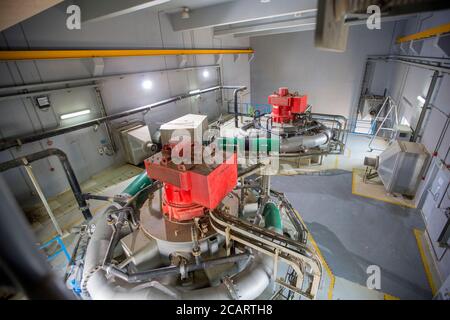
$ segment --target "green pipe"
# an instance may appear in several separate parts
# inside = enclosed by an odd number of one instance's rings
[[[151,185],[154,182],[148,176],[146,171],[145,171],[140,174],[123,190],[121,194],[124,195],[132,197],[138,193],[140,191],[146,187]]]
[[[282,221],[279,209],[274,203],[270,202],[268,202],[264,207],[263,212],[263,216],[265,220],[265,227],[268,228],[273,228],[277,231],[275,232],[281,233],[283,232]]]
[[[232,137],[218,137],[218,145],[220,149],[227,150],[233,150],[237,146],[241,150],[249,150],[259,152],[260,150],[269,152],[273,151],[275,152],[279,152],[280,140],[277,138],[253,137],[255,138],[245,137],[238,137],[240,138]]]

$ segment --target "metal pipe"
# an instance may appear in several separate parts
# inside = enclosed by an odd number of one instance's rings
[[[55,129],[40,133],[27,134],[25,135],[3,139],[0,143],[0,151],[6,150],[13,147],[18,147],[25,144],[60,135],[103,123],[103,122],[115,120],[146,111],[174,102],[179,101],[191,97],[219,90],[223,89],[227,90],[232,89],[240,89],[244,90],[245,87],[235,86],[216,86],[189,93],[187,93],[174,97],[159,101],[154,103],[118,113],[90,120],[74,125]]]
[[[441,62],[437,62],[437,65],[433,65],[429,63],[435,63],[433,62],[427,62],[427,60],[404,58],[400,57],[392,56],[378,56],[376,57],[370,57],[367,59],[371,60],[375,60],[373,61],[379,60],[387,62],[389,61],[394,62],[396,62],[421,68],[438,71],[441,72],[450,74],[450,67],[441,65]],[[444,62],[447,63],[449,62]]]
[[[167,275],[171,275],[180,273],[180,268],[177,266],[170,266],[151,270],[135,273],[130,274],[121,270],[113,265],[109,265],[103,268],[109,276],[110,275],[118,278],[123,280],[129,283],[138,283],[142,282],[149,281],[155,278]]]
[[[253,139],[247,135],[247,136],[236,138],[230,138],[222,137],[218,139],[220,147],[227,150],[230,148],[237,146],[243,146],[244,150],[249,151],[251,146],[257,149],[253,151],[264,150],[268,152],[273,151],[281,154],[297,152],[304,148],[311,148],[323,145],[329,142],[333,136],[333,134],[331,130],[322,126],[322,131],[320,133],[313,135],[298,135],[282,139],[279,141],[276,139],[264,138],[266,137],[260,138],[256,137]]]
[[[0,101],[15,99],[32,97],[64,91],[69,91],[88,88],[97,88],[100,81],[108,80],[117,78],[122,79],[131,76],[135,76],[152,73],[187,71],[209,68],[220,68],[220,65],[208,65],[204,66],[164,69],[133,73],[128,73],[113,75],[76,79],[63,81],[57,81],[15,86],[4,87],[0,87],[0,92],[17,91],[21,92],[0,95]],[[31,89],[40,88],[42,87],[47,89],[43,90],[29,91]],[[48,89],[48,88],[53,86],[58,88]],[[78,84],[80,85],[70,86],[70,84]]]
[[[0,262],[5,268],[7,272],[23,290],[26,296],[30,299],[73,299],[68,290],[64,287],[63,282],[55,277],[43,255],[36,246],[37,241],[25,218],[23,213],[6,184],[0,175],[0,243]]]
[[[0,93],[4,92],[13,91],[28,91],[31,89],[42,88],[40,87],[46,88],[54,86],[64,86],[57,90],[69,90],[73,88],[67,85],[72,84],[80,84],[87,82],[97,86],[99,81],[114,79],[118,78],[122,79],[126,77],[143,75],[145,74],[152,73],[171,72],[188,71],[209,68],[216,68],[220,69],[220,65],[216,64],[213,65],[209,65],[197,66],[178,68],[173,68],[153,70],[144,71],[132,73],[128,73],[114,74],[103,76],[76,79],[57,81],[38,83],[20,85],[16,86],[0,87]],[[28,93],[36,94],[39,91],[33,91]],[[0,97],[4,97],[7,95],[1,95]]]
[[[416,142],[419,136],[419,134],[421,130],[429,105],[434,92],[435,87],[439,76],[439,72],[438,71],[434,71],[430,85],[428,89],[424,104],[423,104],[419,118],[411,139],[412,142]]]
[[[34,174],[33,173],[31,166],[28,164],[26,160],[24,160],[24,166],[27,173],[37,193],[53,224],[57,232],[60,236],[63,236],[63,233],[58,223],[44,194]]]
[[[381,59],[390,58],[407,59],[411,60],[424,61],[438,63],[450,63],[450,58],[441,57],[437,57],[425,56],[426,57],[421,56],[403,55],[369,55],[368,58],[371,59]]]
[[[332,135],[331,131],[327,129],[317,134],[308,136],[304,135],[294,136],[289,138],[285,138],[281,140],[280,147],[280,153],[287,153],[299,151],[303,148],[311,148],[326,144],[331,140]]]
[[[92,88],[98,86],[97,84],[83,84],[85,85],[80,85],[76,86],[68,87],[57,89],[43,90],[39,91],[31,92],[16,94],[4,95],[0,96],[0,101],[4,101],[8,100],[24,98],[29,98],[41,95],[45,95],[59,92],[64,91],[71,91],[83,89],[88,88]]]
[[[118,212],[119,211],[117,215],[116,222],[114,223],[109,222],[111,225],[113,231],[108,245],[108,248],[103,261],[102,266],[108,265],[111,261],[113,257],[115,248],[121,238],[122,227],[124,226],[128,216],[128,211],[126,210],[120,210],[119,208]]]
[[[275,266],[279,260],[288,263],[296,272],[298,277],[296,282],[296,286],[300,294],[304,294],[309,297],[315,297],[318,289],[322,272],[320,263],[315,253],[305,245],[277,233],[252,224],[248,222],[226,214],[219,211],[210,212],[211,223],[213,227],[218,233],[228,237],[233,240],[257,251],[263,253],[265,258],[272,257],[271,274],[275,276],[276,272]],[[305,271],[312,277],[312,282],[308,289],[304,293],[301,289]],[[311,268],[306,267],[305,269],[301,268],[302,262]]]
[[[126,204],[126,203],[128,199],[127,197],[115,196],[109,196],[99,195],[88,193],[84,193],[83,196],[86,200],[96,200],[112,202],[116,202],[120,204]]]
[[[214,299],[219,300],[242,299],[254,299],[261,295],[269,284],[272,276],[274,260],[270,257],[260,253],[256,254],[243,271],[231,277],[231,279],[227,278],[218,286],[199,289],[188,291],[181,290],[171,286],[165,286],[156,281],[149,282],[147,286],[124,286],[123,283],[119,283],[107,279],[105,270],[101,269],[103,258],[108,250],[108,244],[112,235],[113,231],[106,221],[106,217],[109,210],[116,210],[118,207],[110,207],[101,214],[95,216],[95,231],[89,243],[86,254],[83,274],[82,289],[91,296],[92,299],[108,300],[117,299],[156,300],[179,299],[191,300]]]
[[[52,156],[56,156],[59,160],[62,166],[72,191],[78,204],[80,210],[81,210],[84,217],[87,221],[93,217],[81,190],[81,188],[71,165],[66,154],[61,150],[53,148],[52,149],[48,149],[17,158],[9,161],[4,162],[0,164],[0,172],[24,165],[23,160],[24,159],[29,163]]]
[[[244,86],[236,89],[235,89],[233,94],[234,96],[234,111],[235,123],[235,127],[238,128],[238,122],[239,124],[238,117],[238,94],[239,92],[247,89],[248,88]]]
[[[248,259],[250,256],[249,252],[236,255],[214,259],[206,260],[199,263],[192,263],[184,265],[176,266],[173,265],[171,266],[144,271],[130,274],[121,270],[113,265],[106,266],[105,269],[106,273],[117,277],[129,283],[137,283],[151,280],[151,279],[162,276],[172,274],[178,274],[192,272],[194,271],[207,269],[213,267],[224,264],[233,263],[239,262]]]
[[[105,123],[105,128],[113,153],[117,153],[117,146],[114,140],[113,134],[112,133],[112,129],[110,124],[107,120]],[[100,88],[97,85],[94,89],[96,94],[96,97],[98,101],[101,112],[101,116],[107,116],[107,112],[104,103]]]
[[[279,151],[283,154],[297,152],[301,150],[301,147],[310,148],[319,146],[328,143],[333,138],[333,133],[331,129],[322,124],[320,125],[321,132],[317,134],[309,136],[303,134],[283,139],[276,146],[280,146]],[[343,139],[343,135],[347,124],[347,118],[341,115],[337,115],[318,113],[311,113],[311,118],[337,123],[338,129],[338,134],[334,136],[334,138]],[[242,137],[245,148],[245,150],[249,150],[249,146],[250,146],[248,129],[254,127],[254,122],[247,123],[240,128],[239,133]],[[240,138],[222,138],[219,141],[225,149],[228,145],[239,145],[238,140]],[[261,142],[267,146],[269,152],[271,149],[271,139],[265,138],[256,138],[258,151],[260,142]],[[341,143],[340,153],[342,153],[344,141],[339,140]],[[304,132],[309,130],[312,128],[307,128]],[[270,133],[270,130],[265,130],[269,133]]]

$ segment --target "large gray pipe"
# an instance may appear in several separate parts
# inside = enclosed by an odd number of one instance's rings
[[[325,144],[329,142],[332,135],[330,130],[326,130],[314,135],[300,135],[282,139],[280,145],[280,153],[288,153],[297,152],[302,149],[306,149],[320,146]]]
[[[206,299],[210,300],[251,299],[255,299],[263,293],[270,283],[273,271],[273,260],[268,256],[257,254],[244,270],[237,274],[232,278],[231,291],[224,282],[218,286],[186,291],[179,287],[168,286],[155,281],[146,282],[139,285],[133,285],[119,279],[107,279],[106,273],[101,267],[112,233],[112,228],[107,224],[106,219],[108,211],[116,208],[113,206],[107,209],[102,213],[97,215],[93,220],[95,227],[95,231],[89,243],[86,254],[82,286],[94,300],[161,300],[174,299],[197,300]]]
[[[322,125],[320,128],[322,131],[314,135],[299,135],[287,138],[283,138],[280,142],[280,153],[292,153],[297,152],[303,149],[307,149],[311,148],[318,147],[327,143],[331,140],[332,136],[332,131],[326,127]],[[248,129],[253,128],[254,124],[252,122],[242,126],[239,130],[239,136],[245,137],[249,137]]]

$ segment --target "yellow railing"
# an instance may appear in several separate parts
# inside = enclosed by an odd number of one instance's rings
[[[408,42],[408,41],[424,39],[442,34],[449,33],[450,31],[450,23],[446,24],[445,24],[438,26],[413,34],[397,38],[397,43]]]

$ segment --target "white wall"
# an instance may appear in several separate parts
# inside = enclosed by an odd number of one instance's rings
[[[267,103],[267,96],[279,87],[286,86],[292,90],[307,94],[309,103],[313,106],[313,112],[339,114],[348,117],[358,100],[366,57],[370,54],[385,54],[389,52],[393,29],[393,23],[382,24],[382,30],[370,30],[363,26],[355,26],[350,29],[347,49],[345,53],[328,52],[314,48],[314,31],[309,31],[276,35],[255,37],[251,38],[251,45],[255,52],[255,57],[251,64],[251,76],[252,96],[251,100],[253,104]]]
[[[388,94],[396,101],[399,106],[400,119],[405,119],[415,130],[420,113],[422,104],[417,98],[419,96],[426,97],[433,73],[432,70],[391,62],[377,62],[374,70],[391,70],[385,78],[379,78],[380,82],[385,82]],[[450,156],[448,152],[450,144],[450,130],[444,131],[447,118],[450,114],[450,77],[449,73],[442,73],[438,79],[431,101],[431,109],[427,113],[420,135],[419,142],[423,143],[430,153],[437,151],[437,157],[446,163],[450,163]],[[424,13],[403,22],[396,23],[396,32],[395,37],[416,33],[448,22],[450,10],[431,13]],[[390,53],[395,54],[442,58],[449,57],[435,44],[436,38],[430,38],[418,42],[417,48],[418,52],[414,52],[405,42],[402,48],[397,43],[391,46]],[[438,145],[440,135],[444,136],[443,142]],[[450,36],[447,36],[447,41],[450,42]],[[375,91],[372,85],[371,91]]]
[[[446,186],[444,180],[437,175],[438,167],[444,168],[450,166],[450,128],[448,124],[450,115],[450,74],[442,73],[438,79],[434,92],[431,98],[430,107],[426,114],[425,120],[419,134],[418,142],[422,143],[428,151],[434,158],[424,175],[424,179],[420,183],[415,199],[416,203],[422,207],[423,215],[428,217],[427,226],[434,226],[434,231],[428,230],[430,235],[440,231],[439,227],[442,220],[437,219],[440,214],[444,215],[445,206],[437,200],[436,195],[428,191],[431,187],[442,183],[442,189],[444,193]],[[422,110],[422,105],[417,98],[419,96],[426,97],[434,71],[426,69],[393,62],[388,63],[382,62],[377,62],[374,70],[389,69],[390,71],[384,79],[388,93],[398,104],[400,118],[408,121],[412,128],[416,129],[417,121]],[[421,14],[404,22],[396,24],[396,37],[412,34],[449,22],[450,10],[438,12]],[[436,44],[436,37],[416,42],[413,51],[407,42],[401,47],[397,44],[393,44],[390,51],[394,54],[441,58],[449,58]],[[450,275],[450,249],[441,249],[438,256],[436,252],[436,265],[443,280]],[[450,43],[450,36],[446,35],[445,40],[448,47]],[[380,77],[378,81],[382,82],[384,78]],[[444,164],[439,167],[436,163]]]
[[[173,32],[165,13],[149,9],[98,22],[83,25],[81,30],[66,30],[66,8],[70,3],[65,2],[3,32],[0,37],[0,49],[64,49],[139,48],[208,48],[249,47],[249,40],[215,39],[210,29],[181,32]],[[110,114],[147,104],[195,89],[218,84],[218,73],[211,68],[209,78],[205,80],[199,71],[164,72],[102,81],[100,86],[106,110]],[[65,113],[89,107],[92,111],[91,115],[74,120],[83,121],[100,115],[99,103],[92,88],[51,94],[52,110],[42,111],[34,107],[32,99],[17,99],[0,102],[0,138],[24,134],[70,124],[59,120],[59,115]],[[90,128],[67,134],[0,153],[1,162],[50,147],[60,148],[68,154],[79,180],[84,181],[107,167],[124,162],[120,152],[112,157],[98,154],[97,148],[107,137],[103,126],[96,132]],[[0,62],[0,86],[8,86],[89,77],[93,76],[93,63],[91,59]],[[201,113],[213,118],[226,109],[218,92],[212,92],[197,99],[193,98],[157,108],[144,115],[140,114],[127,118],[143,120],[154,130],[162,123],[187,113]],[[152,57],[104,58],[104,75],[166,69],[179,67],[176,55]],[[46,196],[52,196],[68,188],[57,159],[48,158],[32,165]],[[222,79],[224,85],[250,85],[250,67],[246,56],[234,61],[233,55],[225,55],[221,63]],[[23,169],[14,169],[3,174],[18,200],[23,204],[36,202],[36,197]],[[215,64],[215,58],[211,55],[189,56],[187,66],[197,66]],[[142,90],[141,83],[145,77],[153,81],[152,91]],[[232,96],[227,93],[225,99]]]

